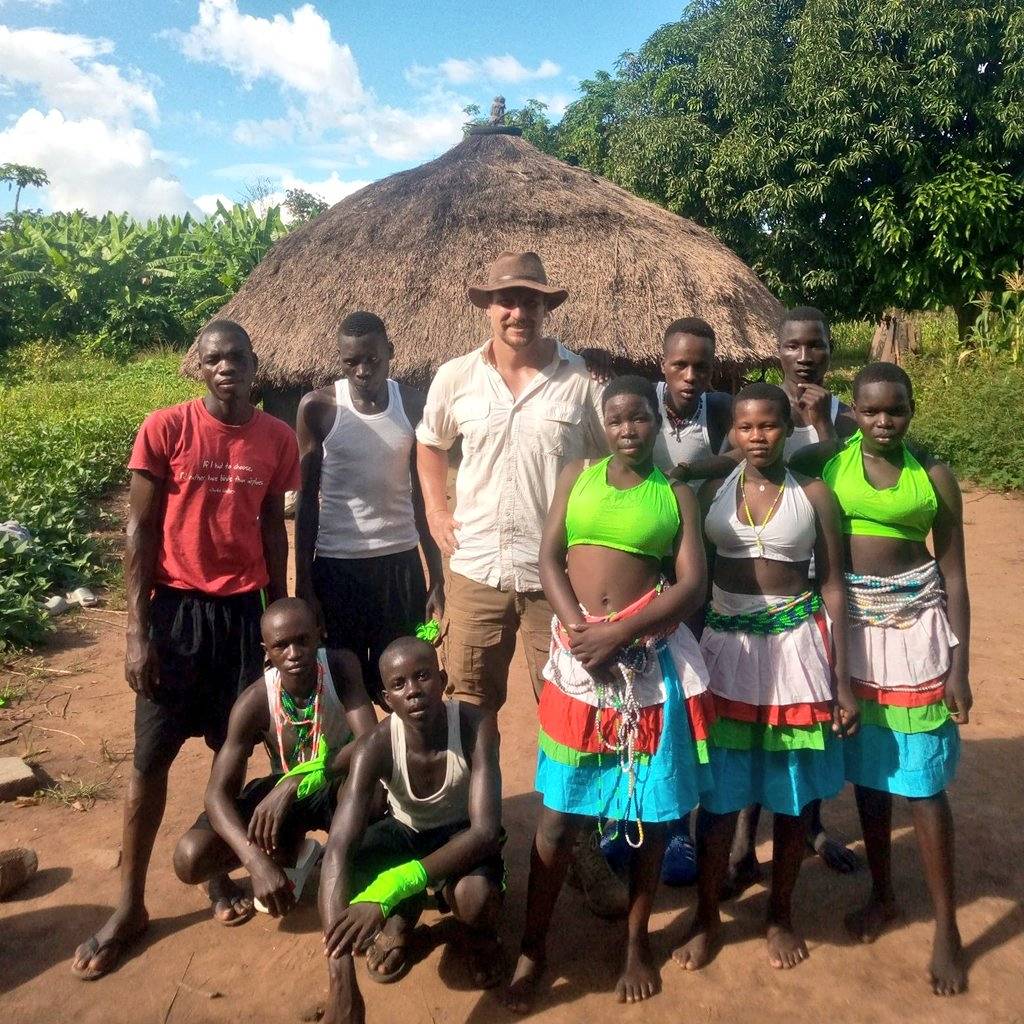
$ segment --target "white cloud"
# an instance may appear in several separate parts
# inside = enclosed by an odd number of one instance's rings
[[[294,9],[289,17],[279,14],[266,18],[241,13],[236,0],[200,0],[197,23],[186,32],[173,34],[186,56],[194,60],[219,64],[249,83],[266,77],[307,96],[326,95],[338,106],[353,106],[365,96],[356,63],[349,46],[334,41],[329,21],[308,3]]]
[[[34,88],[48,105],[57,108],[67,115],[86,115],[123,124],[128,124],[135,113],[142,113],[155,122],[158,117],[157,103],[152,91],[138,72],[129,72],[128,78],[114,65],[96,59],[113,52],[113,43],[105,39],[62,33],[40,28],[13,29],[0,25],[0,80],[11,86]]]
[[[12,125],[0,133],[0,150],[7,159],[45,168],[50,179],[47,197],[51,208],[68,210],[80,208],[90,213],[103,214],[109,210],[126,211],[140,219],[149,219],[164,213],[199,212],[179,181],[155,150],[150,136],[142,129],[109,124],[96,118],[68,119],[57,109],[46,113],[30,108]]]
[[[567,108],[576,98],[570,94],[562,93],[548,94],[538,93],[533,98],[545,104],[547,108],[545,112],[549,117],[555,120],[561,118]]]
[[[498,56],[489,56],[477,59],[448,58],[436,66],[414,65],[405,71],[405,77],[413,85],[422,86],[440,79],[452,85],[464,85],[479,81],[488,81],[499,84],[514,84],[557,77],[562,71],[561,67],[549,59],[544,59],[534,68],[527,67],[517,58],[510,54]]]
[[[204,194],[196,197],[194,203],[203,214],[209,216],[216,212],[218,202],[222,203],[224,207],[230,210],[235,204],[229,197],[222,193],[213,193],[209,194]]]

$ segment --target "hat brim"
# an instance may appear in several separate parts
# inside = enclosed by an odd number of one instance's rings
[[[568,297],[568,291],[547,285],[542,285],[535,281],[527,279],[512,279],[493,286],[469,286],[467,290],[470,301],[479,308],[487,309],[495,292],[520,288],[530,290],[544,295],[546,299],[546,309],[550,311],[563,303]]]

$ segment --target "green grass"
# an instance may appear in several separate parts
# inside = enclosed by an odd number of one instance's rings
[[[28,345],[5,355],[0,369],[0,455],[0,522],[14,519],[29,529],[34,539],[26,544],[0,537],[0,651],[32,646],[44,639],[50,625],[38,602],[48,594],[60,593],[81,583],[104,583],[108,568],[105,553],[88,534],[103,523],[98,501],[111,486],[126,479],[125,466],[138,425],[150,410],[198,395],[200,386],[178,376],[180,353],[168,352],[123,363],[95,356],[67,355],[40,345]]]

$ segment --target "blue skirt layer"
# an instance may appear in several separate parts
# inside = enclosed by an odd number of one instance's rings
[[[792,751],[738,750],[710,745],[710,761],[714,782],[713,790],[702,800],[704,808],[714,814],[732,813],[754,804],[759,804],[775,813],[797,816],[807,804],[816,799],[828,799],[838,794],[844,786],[843,753],[838,740],[827,737],[824,750],[801,749]]]
[[[699,803],[713,780],[708,766],[699,762],[680,681],[670,654],[659,648],[658,655],[666,685],[662,732],[655,753],[636,764],[636,782],[633,798],[629,799],[629,775],[623,772],[617,754],[600,755],[598,764],[571,766],[560,763],[539,750],[535,786],[542,796],[544,806],[559,812],[620,821],[673,822],[686,815]]]
[[[910,734],[898,732],[880,726],[862,725],[856,735],[843,743],[846,779],[856,785],[910,798],[924,798],[933,796],[945,789],[955,776],[960,754],[959,728],[950,720],[941,726],[931,731]]]

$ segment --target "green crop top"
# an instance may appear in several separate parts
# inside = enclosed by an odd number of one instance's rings
[[[582,471],[574,484],[569,496],[566,512],[567,546],[595,545],[660,559],[671,556],[680,525],[680,518],[677,499],[667,478],[656,466],[640,484],[625,490],[617,489],[606,481],[609,456]]]
[[[863,467],[862,435],[859,430],[848,439],[843,450],[826,464],[821,476],[835,494],[841,511],[843,534],[855,536],[877,536],[924,542],[939,509],[933,485],[926,471],[906,446],[902,446],[903,465],[897,483],[890,488],[876,489],[866,478]]]

